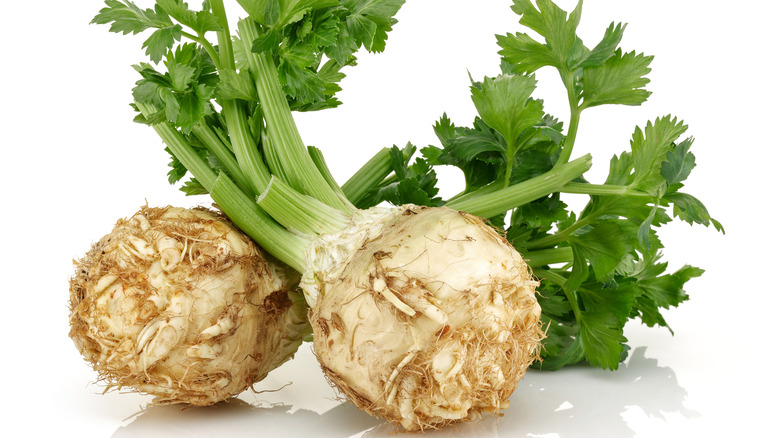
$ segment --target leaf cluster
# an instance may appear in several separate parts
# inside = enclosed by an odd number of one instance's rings
[[[262,37],[253,43],[253,51],[259,52],[268,51],[274,54],[282,83],[289,96],[291,109],[300,111],[336,107],[340,102],[333,96],[342,89],[337,84],[344,76],[340,69],[357,64],[354,53],[362,47],[371,52],[380,52],[384,50],[387,34],[396,22],[394,16],[403,4],[403,0],[312,0],[286,1],[276,0],[258,1],[240,0],[239,3],[255,21],[262,24],[264,31]]]
[[[582,13],[582,0],[577,5],[571,13],[567,13],[550,0],[537,0],[535,5],[531,0],[514,0],[512,10],[520,16],[520,23],[542,37],[544,41],[538,41],[526,32],[498,36],[499,54],[520,73],[531,73],[543,67],[550,66],[558,69],[567,86],[570,99],[578,104],[581,109],[607,104],[640,105],[652,94],[644,88],[650,82],[645,76],[650,72],[649,65],[653,57],[633,52],[624,52],[618,47],[627,26],[620,23],[613,23],[606,29],[603,37],[592,49],[588,49],[576,33]]]
[[[411,160],[417,148],[409,142],[403,150],[394,145],[388,151],[390,159],[390,168],[392,174],[366,192],[362,197],[353,201],[356,207],[364,209],[387,201],[395,205],[410,204],[425,206],[442,206],[443,199],[437,196],[439,190],[437,186],[438,181],[435,171],[429,161],[421,157]]]
[[[629,319],[638,319],[647,326],[669,327],[662,312],[690,299],[684,289],[687,282],[703,273],[701,269],[687,265],[670,272],[666,263],[661,260],[663,247],[657,230],[675,218],[723,231],[722,225],[711,217],[701,200],[681,190],[696,164],[691,148],[694,138],[684,136],[688,126],[673,116],[663,116],[633,130],[627,150],[611,158],[608,178],[601,184],[592,184],[581,176],[541,198],[518,206],[489,219],[526,258],[541,282],[539,296],[547,332],[540,366],[550,370],[585,361],[598,367],[615,370],[626,357],[629,347],[623,329]],[[538,40],[524,32],[497,36],[502,61],[500,74],[471,84],[471,96],[478,114],[471,126],[457,126],[445,115],[432,127],[442,145],[422,148],[422,158],[431,166],[453,165],[464,173],[465,191],[444,202],[478,197],[523,183],[541,174],[551,175],[567,160],[576,136],[579,115],[588,108],[606,104],[639,105],[649,97],[647,74],[652,57],[625,51],[618,47],[626,25],[611,23],[601,40],[590,50],[576,33],[582,11],[582,2],[569,14],[549,0],[515,0],[511,10],[520,16],[520,23],[542,38]],[[566,133],[562,122],[544,111],[543,101],[533,96],[536,86],[535,71],[548,67],[558,69],[572,109]],[[575,211],[564,202],[566,196],[587,196],[583,210]]]
[[[147,115],[138,114],[135,121],[153,126],[168,122],[179,131],[216,172],[228,170],[213,151],[214,147],[231,149],[226,120],[220,109],[228,102],[237,102],[247,116],[246,125],[252,140],[261,151],[265,127],[255,81],[237,35],[221,40],[218,34],[230,34],[221,2],[205,0],[198,11],[181,0],[154,0],[152,8],[143,8],[129,0],[106,0],[105,5],[92,20],[92,24],[108,24],[111,32],[126,34],[147,34],[142,46],[150,60],[133,66],[140,76],[132,93],[133,101],[150,105],[157,110]],[[356,52],[364,47],[370,53],[384,50],[388,34],[396,22],[395,16],[404,0],[237,0],[239,4],[259,29],[260,37],[250,43],[253,52],[271,54],[290,110],[311,111],[337,107],[340,103],[335,95],[341,90],[339,83],[345,76],[343,68],[356,65]],[[187,174],[185,166],[171,153],[169,180],[173,185]],[[188,194],[201,194],[206,192],[196,180],[192,179],[181,187]]]

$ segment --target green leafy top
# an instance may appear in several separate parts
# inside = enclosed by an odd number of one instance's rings
[[[204,1],[200,10],[194,10],[183,0],[155,0],[152,8],[143,9],[130,0],[106,0],[105,5],[91,22],[95,24],[109,24],[111,32],[126,34],[148,33],[142,45],[151,62],[142,62],[134,66],[140,75],[132,94],[134,107],[144,106],[148,111],[140,111],[136,121],[158,127],[163,123],[168,123],[187,137],[188,142],[215,172],[226,171],[256,195],[263,192],[269,173],[262,168],[268,167],[283,176],[282,167],[295,167],[308,158],[294,127],[284,127],[279,135],[270,132],[278,125],[287,126],[285,122],[268,122],[263,119],[275,110],[312,111],[335,107],[340,103],[335,95],[341,90],[339,83],[344,77],[343,68],[357,64],[355,53],[362,47],[371,52],[382,51],[403,0],[238,0],[252,22],[249,35],[231,34],[222,1]],[[310,175],[320,182],[302,182],[283,178],[305,193],[310,194],[305,188],[324,184],[308,162],[304,171],[286,173]],[[258,71],[260,57],[266,57],[277,74],[269,80],[276,85],[260,84],[263,72]],[[176,155],[172,152],[170,180],[174,184],[187,173]],[[206,192],[195,177],[183,186],[183,190],[190,195]],[[279,86],[287,103],[269,100],[271,95],[260,95],[258,90],[274,90]],[[285,148],[295,151],[292,158],[283,153]],[[266,151],[262,145],[264,137],[268,143]],[[279,143],[294,143],[289,148]]]
[[[339,102],[334,96],[340,89],[338,83],[344,77],[341,68],[355,64],[355,52],[364,47],[372,53],[384,50],[387,35],[396,21],[394,17],[404,0],[238,0],[239,5],[262,27],[262,34],[253,44],[253,51],[272,53],[278,68],[280,78],[293,110],[315,110],[337,106]],[[105,5],[91,22],[97,24],[110,24],[109,31],[125,34],[136,34],[149,30],[153,30],[142,45],[151,61],[156,64],[168,57],[168,53],[184,38],[197,43],[204,50],[199,56],[209,56],[220,71],[221,88],[227,91],[223,96],[253,99],[253,94],[239,92],[246,89],[247,76],[241,68],[241,53],[234,53],[239,65],[220,65],[217,53],[218,48],[208,39],[214,32],[227,30],[210,6],[211,2],[204,2],[202,10],[191,10],[187,3],[180,0],[156,0],[153,8],[143,9],[130,0],[105,0]],[[151,73],[152,65],[147,65],[144,70]]]
[[[518,73],[529,74],[543,67],[550,66],[558,70],[565,85],[572,118],[566,142],[561,153],[563,161],[568,160],[571,154],[580,115],[585,109],[606,104],[641,105],[651,94],[644,88],[649,81],[645,76],[650,72],[649,65],[653,57],[632,52],[626,53],[617,48],[627,26],[613,23],[607,28],[602,39],[592,49],[588,49],[576,33],[581,16],[582,0],[569,15],[550,0],[538,0],[535,5],[529,0],[514,0],[513,10],[520,16],[520,23],[534,31],[544,38],[544,42],[535,40],[525,32],[498,36],[499,52],[506,62],[510,63]]]
[[[168,182],[175,184],[190,176],[180,187],[187,195],[207,194],[234,223],[279,260],[300,271],[304,268],[303,249],[322,230],[339,226],[355,208],[332,179],[321,155],[303,143],[291,111],[311,111],[336,107],[344,68],[356,64],[356,51],[381,52],[403,0],[238,0],[247,15],[231,25],[222,0],[205,0],[198,10],[181,0],[149,0],[153,7],[145,9],[128,0],[107,0],[91,23],[109,25],[110,32],[147,35],[141,44],[150,60],[133,65],[140,77],[132,91],[132,107],[138,111],[135,121],[151,126],[161,138],[171,156]],[[397,168],[406,175],[398,186],[405,195],[412,180],[430,189],[436,180],[424,181],[426,172],[423,167],[404,172],[406,162]],[[381,196],[388,197],[397,191],[387,187]]]
[[[569,14],[549,0],[515,0],[512,10],[520,16],[520,23],[544,38],[541,42],[522,32],[497,37],[502,61],[500,74],[472,83],[471,93],[478,115],[470,127],[458,127],[445,114],[433,127],[441,145],[422,148],[422,157],[430,166],[425,181],[435,180],[435,166],[452,165],[462,170],[465,182],[464,192],[439,203],[491,212],[490,220],[527,259],[541,281],[539,296],[548,335],[544,342],[542,368],[553,369],[584,361],[601,368],[616,369],[630,348],[622,330],[629,319],[636,318],[649,326],[668,326],[661,312],[690,299],[683,289],[687,281],[703,274],[701,269],[686,265],[670,273],[661,258],[663,245],[656,230],[676,217],[690,224],[710,225],[722,232],[722,224],[712,218],[702,202],[681,190],[696,164],[691,148],[694,138],[683,136],[689,127],[669,114],[636,128],[629,139],[629,149],[611,158],[608,176],[602,185],[589,183],[584,176],[571,178],[532,200],[499,212],[481,207],[489,200],[538,187],[538,177],[551,178],[564,171],[571,155],[582,111],[603,104],[639,105],[647,99],[651,57],[618,48],[626,25],[612,23],[592,50],[576,34],[582,10],[582,2]],[[571,111],[567,131],[555,117],[545,113],[541,100],[533,96],[536,88],[535,71],[549,66],[558,70],[569,100]],[[564,202],[565,196],[588,196],[586,206],[577,213]],[[382,199],[401,204],[413,198]]]

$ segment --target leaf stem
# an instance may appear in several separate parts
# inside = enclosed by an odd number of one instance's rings
[[[619,185],[598,184],[580,183],[572,182],[565,185],[561,190],[561,192],[573,194],[585,194],[593,196],[627,196],[632,197],[653,199],[653,196],[641,191],[634,190],[627,186]]]
[[[175,156],[205,189],[210,192],[216,180],[217,175],[205,161],[201,158],[184,137],[170,122],[163,122],[152,125],[153,128]],[[148,103],[143,103],[136,101],[135,104],[141,113],[146,117],[157,112],[158,108]]]
[[[357,204],[369,191],[379,186],[393,171],[393,160],[390,152],[390,148],[382,148],[357,171],[341,187],[344,194],[353,204]],[[409,145],[403,151],[405,161],[410,157],[413,152],[413,148]]]
[[[246,110],[240,101],[233,99],[222,103],[227,130],[231,140],[232,148],[244,177],[251,185],[254,195],[262,193],[266,188],[271,176],[265,164],[249,128]],[[223,68],[235,71],[235,61],[228,23],[223,0],[211,0],[211,12],[216,16],[222,30],[217,32],[219,51],[219,58]]]
[[[216,180],[210,195],[225,214],[243,231],[269,253],[281,261],[299,272],[303,272],[306,266],[303,255],[311,241],[311,237],[297,235],[285,229],[273,219],[257,204],[245,195],[225,173],[220,173]]]
[[[181,31],[182,36],[186,37],[200,44],[206,51],[214,62],[217,69],[222,68],[222,61],[213,45],[205,38],[205,35],[201,34],[196,35],[185,31]]]
[[[553,234],[548,235],[539,239],[529,243],[526,247],[529,250],[536,250],[551,247],[560,243],[568,239],[569,236],[581,228],[591,223],[591,216],[585,216],[566,228]]]
[[[267,187],[271,175],[263,160],[262,156],[248,126],[248,119],[246,111],[241,101],[233,99],[223,102],[223,109],[227,129],[237,161],[243,173],[251,184],[255,195],[262,193]]]
[[[327,165],[323,152],[319,149],[310,145],[307,149],[310,156],[313,162],[332,190],[339,196],[343,198],[343,202],[348,205],[352,203],[345,195],[335,179]]]
[[[445,203],[448,207],[487,218],[502,214],[512,209],[558,191],[567,183],[585,173],[591,166],[591,154],[586,155],[570,162],[566,163],[543,174],[508,187],[473,196],[464,197]]]
[[[511,177],[514,169],[514,165],[516,150],[516,144],[511,146],[507,143],[506,167],[504,176],[503,187],[505,188],[510,186],[511,182]]]
[[[554,264],[563,263],[569,263],[573,261],[573,253],[571,247],[558,247],[554,248],[533,251],[529,251],[522,254],[527,263],[531,268]]]
[[[220,138],[202,119],[198,124],[193,127],[192,132],[199,141],[219,160],[221,165],[226,169],[230,177],[235,180],[241,189],[248,194],[252,193],[251,185],[246,177],[241,171],[240,167],[234,155],[223,142]]]
[[[568,100],[570,111],[570,120],[569,125],[561,154],[558,159],[555,165],[556,167],[564,164],[568,162],[571,156],[577,133],[582,109],[578,105],[579,98],[577,94],[575,85],[574,74],[568,71],[563,71],[561,74],[564,84],[567,90]]]
[[[563,287],[568,279],[551,269],[544,269],[538,268],[534,270],[534,275],[542,280],[547,280],[559,286]]]
[[[571,291],[567,285],[569,279],[551,269],[536,269],[534,272],[537,277],[544,281],[545,280],[552,282],[561,288],[570,304],[576,321],[579,321],[581,317],[581,310],[576,297],[576,294]]]
[[[174,155],[210,194],[221,210],[242,230],[272,255],[300,272],[305,268],[303,254],[311,239],[291,233],[276,222],[265,212],[240,188],[224,172],[217,175],[197,153],[180,132],[167,122],[152,125],[155,130]],[[157,109],[149,104],[135,102],[136,105],[145,116],[155,113]]]
[[[222,28],[222,30],[217,32],[219,52],[219,56],[222,62],[222,67],[234,70],[235,66],[232,43],[230,35],[230,29],[223,1],[221,0],[211,0],[210,3],[212,13],[216,16],[219,24]]]
[[[257,91],[266,124],[267,141],[263,146],[269,163],[279,163],[281,168],[273,168],[272,172],[296,190],[319,199],[327,204],[344,211],[353,211],[354,207],[345,203],[345,198],[340,197],[330,186],[310,157],[298,130],[284,92],[281,85],[275,63],[269,53],[256,53],[252,51],[252,43],[260,37],[258,28],[252,19],[239,20],[238,32],[244,54],[248,60],[250,70],[254,77]]]
[[[266,191],[258,197],[257,203],[276,220],[293,232],[309,235],[316,235],[335,232],[343,229],[351,216],[342,211],[323,203],[315,198],[299,193],[280,179],[272,176]]]

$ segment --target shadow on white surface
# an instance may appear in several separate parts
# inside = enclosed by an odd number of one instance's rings
[[[678,383],[672,368],[658,366],[658,360],[645,357],[645,348],[635,349],[628,362],[614,373],[586,367],[573,367],[553,372],[530,371],[511,398],[511,404],[502,417],[488,416],[480,421],[455,425],[441,430],[426,433],[424,437],[554,437],[565,438],[594,436],[617,438],[629,438],[637,435],[631,426],[639,412],[645,417],[664,421],[671,415],[689,420],[700,415],[685,406],[686,392]],[[205,408],[183,408],[172,406],[149,406],[131,418],[113,434],[113,438],[186,436],[193,437],[229,436],[233,438],[263,436],[350,437],[373,438],[402,436],[395,427],[369,416],[347,403],[341,403],[321,414],[311,410],[299,409],[284,403],[259,405],[236,399],[216,406]]]

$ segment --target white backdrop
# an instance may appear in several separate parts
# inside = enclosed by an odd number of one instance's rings
[[[574,154],[592,152],[595,164],[587,176],[596,183],[604,179],[610,156],[627,149],[633,126],[670,112],[687,121],[698,165],[686,185],[726,227],[727,234],[678,222],[664,231],[665,254],[673,270],[686,262],[707,269],[705,275],[688,283],[691,301],[665,314],[675,333],[630,324],[627,331],[633,354],[617,373],[576,367],[553,373],[532,372],[521,382],[504,417],[448,429],[434,436],[539,437],[669,437],[706,436],[767,436],[762,431],[775,430],[776,392],[780,389],[773,366],[779,286],[772,279],[780,240],[773,226],[777,203],[778,127],[780,94],[777,79],[779,34],[775,26],[780,6],[774,1],[586,0],[580,32],[587,45],[594,46],[611,20],[629,23],[621,47],[655,55],[649,88],[654,93],[643,107],[602,107],[585,112]],[[87,25],[103,2],[8,2],[3,6],[1,108],[3,206],[0,270],[3,280],[2,357],[3,393],[8,403],[0,428],[2,436],[44,436],[60,432],[84,437],[253,436],[392,436],[391,428],[341,402],[322,376],[308,347],[255,388],[261,393],[244,392],[237,401],[209,409],[148,408],[149,397],[131,393],[105,393],[67,336],[67,286],[73,259],[80,256],[120,218],[131,215],[141,204],[190,206],[209,203],[207,198],[186,198],[166,182],[167,158],[153,130],[131,122],[130,91],[137,75],[129,66],[142,60],[141,39],[109,34],[106,26]],[[508,0],[411,0],[403,7],[384,54],[361,56],[358,67],[349,69],[339,109],[297,117],[305,141],[323,149],[334,174],[342,182],[380,147],[411,142],[420,147],[437,142],[430,126],[446,111],[457,125],[469,124],[475,114],[469,95],[469,71],[475,78],[498,73],[495,35],[520,30]],[[565,97],[554,73],[542,71],[537,95],[545,99],[546,109],[566,121]],[[459,191],[458,173],[443,171],[444,196]],[[571,10],[574,0],[559,1],[561,6]]]

